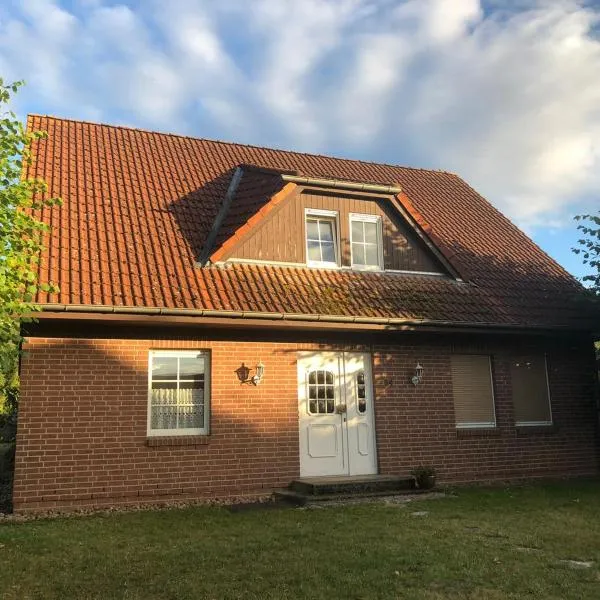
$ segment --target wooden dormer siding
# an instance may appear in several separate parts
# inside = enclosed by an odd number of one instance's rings
[[[305,264],[306,258],[305,209],[337,211],[341,267],[351,267],[349,221],[351,213],[381,216],[383,233],[383,257],[384,269],[389,270],[440,273],[445,273],[444,269],[408,223],[398,213],[388,198],[374,195],[333,192],[311,189],[299,189],[271,213],[267,219],[244,240],[235,249],[226,259],[254,260]]]

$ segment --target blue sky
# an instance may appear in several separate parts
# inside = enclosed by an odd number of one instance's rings
[[[578,238],[572,215],[600,209],[600,8],[597,2],[566,0],[218,0],[142,0],[126,2],[103,0],[3,0],[0,6],[0,77],[27,80],[14,105],[19,115],[35,112],[376,161],[456,171],[537,241],[551,255],[577,276],[584,274],[580,259],[569,251]]]

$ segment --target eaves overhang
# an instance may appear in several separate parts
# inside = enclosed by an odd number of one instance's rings
[[[254,328],[307,329],[337,331],[419,331],[455,333],[463,332],[478,333],[582,334],[591,335],[591,331],[569,327],[553,327],[504,323],[433,320],[429,319],[333,315],[198,309],[178,309],[162,307],[147,307],[96,305],[55,304],[40,304],[41,311],[28,315],[37,320],[52,320],[67,321],[71,320],[146,325],[208,326],[234,328]]]

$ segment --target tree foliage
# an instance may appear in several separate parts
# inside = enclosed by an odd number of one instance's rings
[[[582,256],[584,264],[590,266],[592,273],[583,277],[583,281],[590,283],[590,289],[600,296],[600,212],[596,215],[589,214],[576,216],[575,220],[579,222],[577,228],[584,237],[578,240],[579,248],[573,248],[574,253]]]
[[[45,199],[46,185],[41,179],[22,177],[23,167],[31,163],[31,145],[36,140],[46,136],[42,131],[27,131],[8,106],[12,94],[16,93],[23,82],[6,83],[0,77],[0,412],[3,406],[13,403],[17,385],[16,378],[17,351],[21,340],[19,322],[36,310],[34,300],[39,290],[54,291],[50,284],[39,284],[37,275],[43,235],[49,228],[34,217],[32,211],[61,203],[57,198]]]

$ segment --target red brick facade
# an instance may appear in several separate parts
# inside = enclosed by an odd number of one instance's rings
[[[363,349],[373,353],[378,460],[380,473],[405,473],[418,464],[434,464],[443,483],[591,474],[598,472],[597,437],[593,356],[589,344],[579,341],[524,341],[516,336],[481,340],[396,334],[394,344],[376,340],[365,346],[282,341],[235,341],[200,335],[178,339],[99,339],[30,337],[21,366],[22,392],[18,427],[14,498],[15,511],[22,512],[54,508],[153,502],[258,493],[285,486],[299,474],[299,460],[296,351],[306,349]],[[211,435],[206,439],[147,441],[147,399],[148,351],[155,348],[211,350]],[[457,431],[454,422],[450,360],[451,352],[484,352],[492,355],[497,427],[492,430]],[[554,426],[534,429],[514,427],[508,364],[511,356],[529,349],[547,353]],[[241,385],[235,372],[242,362],[253,367],[260,359],[266,367],[264,380],[259,386]],[[423,383],[416,387],[409,382],[417,360],[425,367]]]

